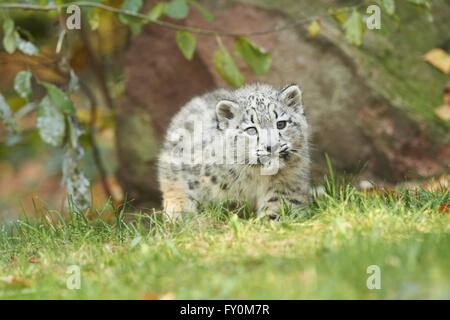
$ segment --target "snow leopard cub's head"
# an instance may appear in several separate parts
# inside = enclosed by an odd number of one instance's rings
[[[307,154],[308,128],[303,107],[302,92],[298,86],[293,84],[279,90],[267,85],[256,84],[244,87],[235,91],[230,99],[222,100],[216,104],[216,111],[219,129],[226,131],[227,135],[232,137],[238,159],[245,159],[242,163],[251,165],[274,166],[281,168],[291,161],[300,161]]]

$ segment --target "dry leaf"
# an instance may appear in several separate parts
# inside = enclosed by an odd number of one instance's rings
[[[28,279],[23,278],[11,275],[7,276],[0,277],[0,281],[9,284],[14,285],[29,286],[31,285],[31,281]]]
[[[159,296],[157,294],[151,293],[144,293],[143,297],[141,298],[144,300],[159,300]]]
[[[423,187],[426,190],[434,192],[435,191],[446,189],[450,188],[450,175],[441,175],[443,176],[433,178],[429,181],[424,184]]]
[[[175,298],[175,294],[171,292],[165,293],[160,295],[153,293],[148,293],[148,292],[143,294],[143,300],[174,300]]]
[[[319,19],[315,19],[315,20],[311,22],[311,23],[307,28],[309,36],[314,38],[320,31],[320,21]]]
[[[450,213],[450,202],[449,204],[443,203],[442,202],[439,206],[439,212],[444,213]]]
[[[437,48],[435,48],[426,53],[424,57],[425,61],[429,63],[441,71],[446,74],[450,73],[450,55],[445,52],[444,50]]]
[[[38,258],[35,256],[31,256],[28,260],[29,263],[35,264],[39,263],[39,258]]]
[[[450,121],[450,105],[443,105],[435,109],[435,111],[434,111],[436,115],[437,116],[441,119],[443,120]]]

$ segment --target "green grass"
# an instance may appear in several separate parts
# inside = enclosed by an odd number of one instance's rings
[[[108,222],[99,212],[86,219],[73,213],[70,219],[58,218],[58,213],[49,211],[40,219],[24,219],[16,223],[3,226],[0,235],[0,299],[37,298],[77,299],[100,298],[131,298],[226,299],[230,298],[247,299],[319,299],[323,298],[354,299],[429,298],[450,299],[450,214],[438,211],[440,203],[450,203],[450,191],[407,191],[365,194],[348,187],[331,190],[302,212],[285,211],[279,222],[260,221],[239,218],[220,206],[206,208],[197,216],[175,224],[170,224],[153,215],[135,214],[133,218],[121,212],[115,221]],[[67,267],[74,264],[81,267],[81,290],[66,289]],[[366,271],[369,265],[378,265],[381,270],[381,290],[369,290],[365,284],[369,275]]]

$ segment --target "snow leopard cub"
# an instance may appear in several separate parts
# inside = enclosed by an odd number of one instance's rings
[[[159,158],[159,182],[163,197],[164,212],[171,218],[179,217],[181,213],[196,212],[199,203],[232,200],[239,203],[246,202],[256,213],[258,217],[267,216],[272,219],[277,219],[279,210],[284,203],[294,207],[302,207],[308,202],[310,185],[309,178],[309,165],[308,126],[303,109],[302,92],[297,85],[290,85],[280,90],[266,84],[252,84],[233,91],[220,89],[192,99],[173,118],[166,135]]]

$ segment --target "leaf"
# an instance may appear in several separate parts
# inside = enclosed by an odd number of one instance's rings
[[[311,22],[311,23],[308,27],[308,33],[310,37],[316,37],[317,35],[320,31],[320,20],[316,19],[315,20]]]
[[[189,8],[186,2],[186,0],[171,0],[170,2],[165,4],[164,9],[164,13],[169,17],[175,19],[182,19],[186,18],[189,12]]]
[[[213,61],[216,69],[219,74],[225,82],[233,86],[240,86],[244,84],[245,80],[244,76],[241,74],[232,57],[228,51],[224,46],[220,45],[220,46],[214,53]]]
[[[450,213],[450,203],[442,203],[440,204],[439,205],[439,209],[438,207],[439,212],[444,213]]]
[[[347,11],[343,9],[334,9],[332,8],[328,10],[328,12],[340,25],[344,24],[347,18]]]
[[[429,1],[427,0],[409,0],[407,1],[417,6],[422,7],[428,9],[430,9],[431,5]]]
[[[0,282],[3,282],[7,284],[14,285],[22,286],[27,287],[31,286],[32,283],[31,280],[19,277],[17,276],[10,275],[6,276],[1,276],[0,278]]]
[[[88,22],[92,31],[94,31],[98,29],[100,22],[100,10],[97,8],[89,8],[88,12],[87,13]]]
[[[24,53],[24,54],[32,56],[37,55],[39,51],[35,45],[29,41],[27,41],[21,38],[19,34],[16,32],[15,31],[15,36],[17,49]]]
[[[236,52],[245,62],[252,71],[253,72],[258,75],[261,75],[265,73],[269,70],[272,61],[270,56],[264,48],[259,47],[255,44],[245,37],[237,37],[235,40],[235,46]]]
[[[142,8],[143,4],[143,0],[124,0],[121,7],[120,8],[121,10],[133,13],[136,13]]]
[[[187,60],[191,60],[193,56],[196,46],[196,38],[190,33],[186,31],[180,31],[180,30],[176,32],[176,42],[179,48],[183,55]]]
[[[202,16],[207,22],[212,22],[214,19],[214,15],[201,4],[197,1],[195,0],[191,0],[190,3]]]
[[[29,71],[21,71],[16,74],[16,76],[14,82],[14,87],[15,91],[19,94],[19,96],[28,101],[30,97],[32,92],[31,81],[32,73]]]
[[[383,6],[387,13],[392,16],[393,15],[395,14],[395,0],[383,0]]]
[[[40,262],[39,258],[35,256],[30,256],[32,257],[29,257],[27,261],[32,264],[36,264],[40,263]]]
[[[0,122],[1,120],[4,124],[5,122],[6,127],[9,127],[13,121],[14,121],[13,116],[11,109],[9,105],[2,94],[0,94]]]
[[[60,146],[64,139],[66,129],[65,120],[63,113],[56,107],[48,96],[45,96],[42,100],[38,106],[38,109],[36,123],[36,127],[38,128],[40,137],[45,142],[53,146]]]
[[[74,114],[75,110],[72,102],[64,92],[60,89],[51,83],[44,82],[42,83],[47,90],[48,95],[54,105],[60,109],[63,113],[68,114]]]
[[[156,21],[161,17],[164,12],[165,3],[158,3],[154,6],[153,6],[151,10],[147,13],[147,17],[152,21]]]
[[[6,52],[10,54],[12,54],[16,49],[16,40],[14,22],[11,18],[8,18],[4,20],[3,25],[3,31],[4,35],[3,40],[3,46]]]
[[[431,2],[427,0],[409,0],[407,1],[415,5],[421,9],[424,10],[427,17],[428,22],[433,23],[434,21],[433,13],[431,11]]]
[[[139,33],[142,27],[143,22],[141,18],[126,15],[122,14],[119,15],[119,20],[123,23],[129,26],[133,35],[135,35]],[[120,9],[127,12],[133,13],[137,13],[142,8],[143,4],[143,0],[124,0]]]
[[[446,52],[440,48],[436,48],[431,50],[424,55],[424,60],[432,65],[441,71],[446,74],[450,73],[450,55]]]
[[[450,121],[450,105],[445,104],[435,109],[434,111],[436,115],[437,116],[441,119],[446,121]]]
[[[354,10],[353,9],[352,15],[346,21],[343,26],[345,33],[346,39],[352,44],[359,46],[361,45],[364,31],[364,26],[362,16],[358,11]]]
[[[146,292],[142,297],[143,300],[174,300],[176,297],[175,293],[169,292],[161,294],[157,294],[149,292]]]
[[[17,143],[20,139],[20,137],[17,128],[17,124],[14,117],[10,107],[6,101],[2,94],[0,94],[0,122],[3,122],[5,126],[8,131],[8,135],[6,140],[6,144],[9,145],[13,145]]]

